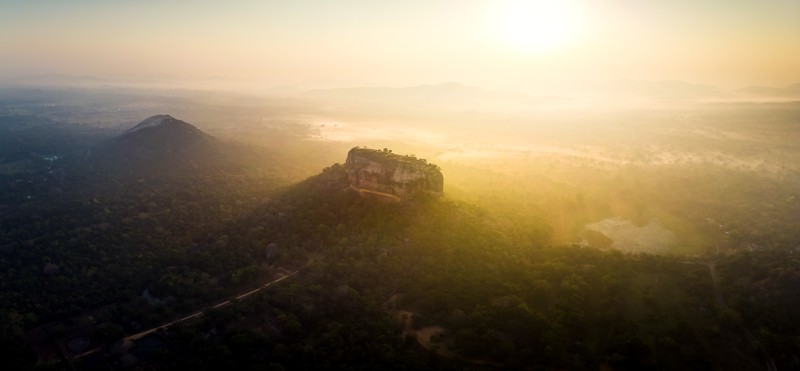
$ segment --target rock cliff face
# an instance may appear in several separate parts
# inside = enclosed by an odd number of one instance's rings
[[[415,157],[398,155],[385,151],[356,147],[349,151],[345,166],[348,176],[348,182],[351,187],[363,193],[370,193],[400,200],[418,192],[441,194],[443,190],[443,176],[438,166],[428,163],[424,160]]]

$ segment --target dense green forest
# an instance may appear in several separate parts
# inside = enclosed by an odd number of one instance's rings
[[[247,148],[246,165],[234,170],[199,166],[187,171],[111,171],[91,164],[88,154],[120,131],[11,115],[0,118],[0,318],[3,358],[12,369],[219,369],[225,367],[259,370],[378,369],[675,370],[691,369],[750,370],[773,364],[782,369],[797,368],[800,318],[793,309],[799,302],[800,259],[796,241],[797,200],[790,194],[794,175],[749,181],[747,173],[702,166],[658,168],[628,166],[624,177],[612,170],[580,164],[530,163],[525,173],[450,164],[442,166],[449,188],[442,197],[423,195],[399,204],[366,198],[349,189],[343,164],[331,164],[316,175],[300,181],[320,159],[299,150],[316,144],[300,141],[271,152]],[[669,254],[626,253],[570,243],[563,237],[584,224],[612,214],[645,221],[655,217],[674,230],[683,231],[685,249]],[[199,311],[204,314],[136,339],[126,338]],[[279,282],[218,308],[212,306],[282,278]],[[721,216],[711,222],[701,208]]]

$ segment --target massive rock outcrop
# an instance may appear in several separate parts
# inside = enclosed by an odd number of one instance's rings
[[[373,194],[399,200],[406,198],[414,194],[423,193],[440,195],[443,191],[443,176],[438,166],[412,156],[406,156],[394,154],[386,150],[378,150],[355,147],[349,151],[345,165],[348,176],[348,182],[350,187],[362,193]]]

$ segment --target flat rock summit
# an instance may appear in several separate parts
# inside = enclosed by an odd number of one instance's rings
[[[372,194],[387,197],[391,199],[400,200],[417,193],[442,194],[444,181],[443,176],[438,166],[413,156],[395,154],[388,150],[381,150],[356,147],[349,150],[345,165],[349,186],[363,194]]]

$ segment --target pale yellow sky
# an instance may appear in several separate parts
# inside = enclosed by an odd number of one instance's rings
[[[732,87],[761,84],[780,86],[800,82],[800,0],[680,0],[668,1],[648,0],[482,1],[478,0],[342,1],[133,1],[67,0],[47,2],[4,1],[0,18],[0,78],[44,74],[197,78],[221,77],[286,85],[317,80],[357,81],[370,84],[405,85],[451,81],[483,85],[521,85],[560,80],[608,80],[622,78],[649,80],[678,80]]]

